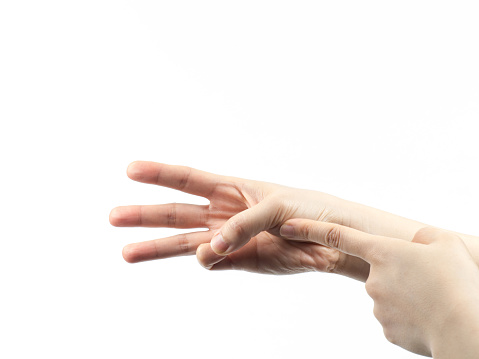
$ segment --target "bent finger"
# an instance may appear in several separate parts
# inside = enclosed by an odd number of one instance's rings
[[[274,226],[274,220],[277,210],[275,203],[270,200],[266,199],[256,205],[237,214],[229,219],[222,227],[218,234],[214,236],[211,242],[211,247],[217,254],[226,255],[235,251],[244,246],[253,237],[263,231],[268,230]]]

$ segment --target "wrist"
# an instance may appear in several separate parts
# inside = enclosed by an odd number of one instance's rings
[[[477,358],[477,353],[479,353],[479,341],[476,339],[479,338],[479,292],[474,295],[456,302],[454,306],[450,309],[442,322],[437,324],[433,331],[430,343],[430,347],[433,358],[438,359],[470,359]]]

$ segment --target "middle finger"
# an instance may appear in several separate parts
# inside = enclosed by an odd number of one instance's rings
[[[198,205],[174,203],[160,205],[134,205],[117,207],[112,210],[110,214],[110,223],[115,226],[120,227],[158,227],[181,228],[208,228],[207,223],[209,215],[209,205]]]

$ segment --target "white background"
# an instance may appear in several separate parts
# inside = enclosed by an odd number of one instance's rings
[[[108,221],[109,210],[118,205],[178,202],[207,203],[202,199],[167,189],[131,182],[125,175],[127,164],[138,159],[191,166],[212,172],[319,190],[444,228],[479,235],[477,215],[479,88],[479,8],[476,1],[141,1],[4,1],[0,2],[1,297],[1,358],[313,358],[413,358],[418,357],[388,343],[372,313],[373,304],[362,283],[337,276],[315,273],[278,277],[239,272],[209,272],[200,267],[193,256],[130,265],[123,261],[120,251],[125,244],[180,233],[171,229],[113,228]]]

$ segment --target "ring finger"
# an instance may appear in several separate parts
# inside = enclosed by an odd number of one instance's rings
[[[123,257],[127,262],[132,263],[158,259],[162,259],[179,256],[191,255],[195,254],[197,249],[201,244],[209,242],[213,235],[213,231],[202,231],[182,234],[169,237],[142,242],[130,244],[124,247],[123,252]]]

